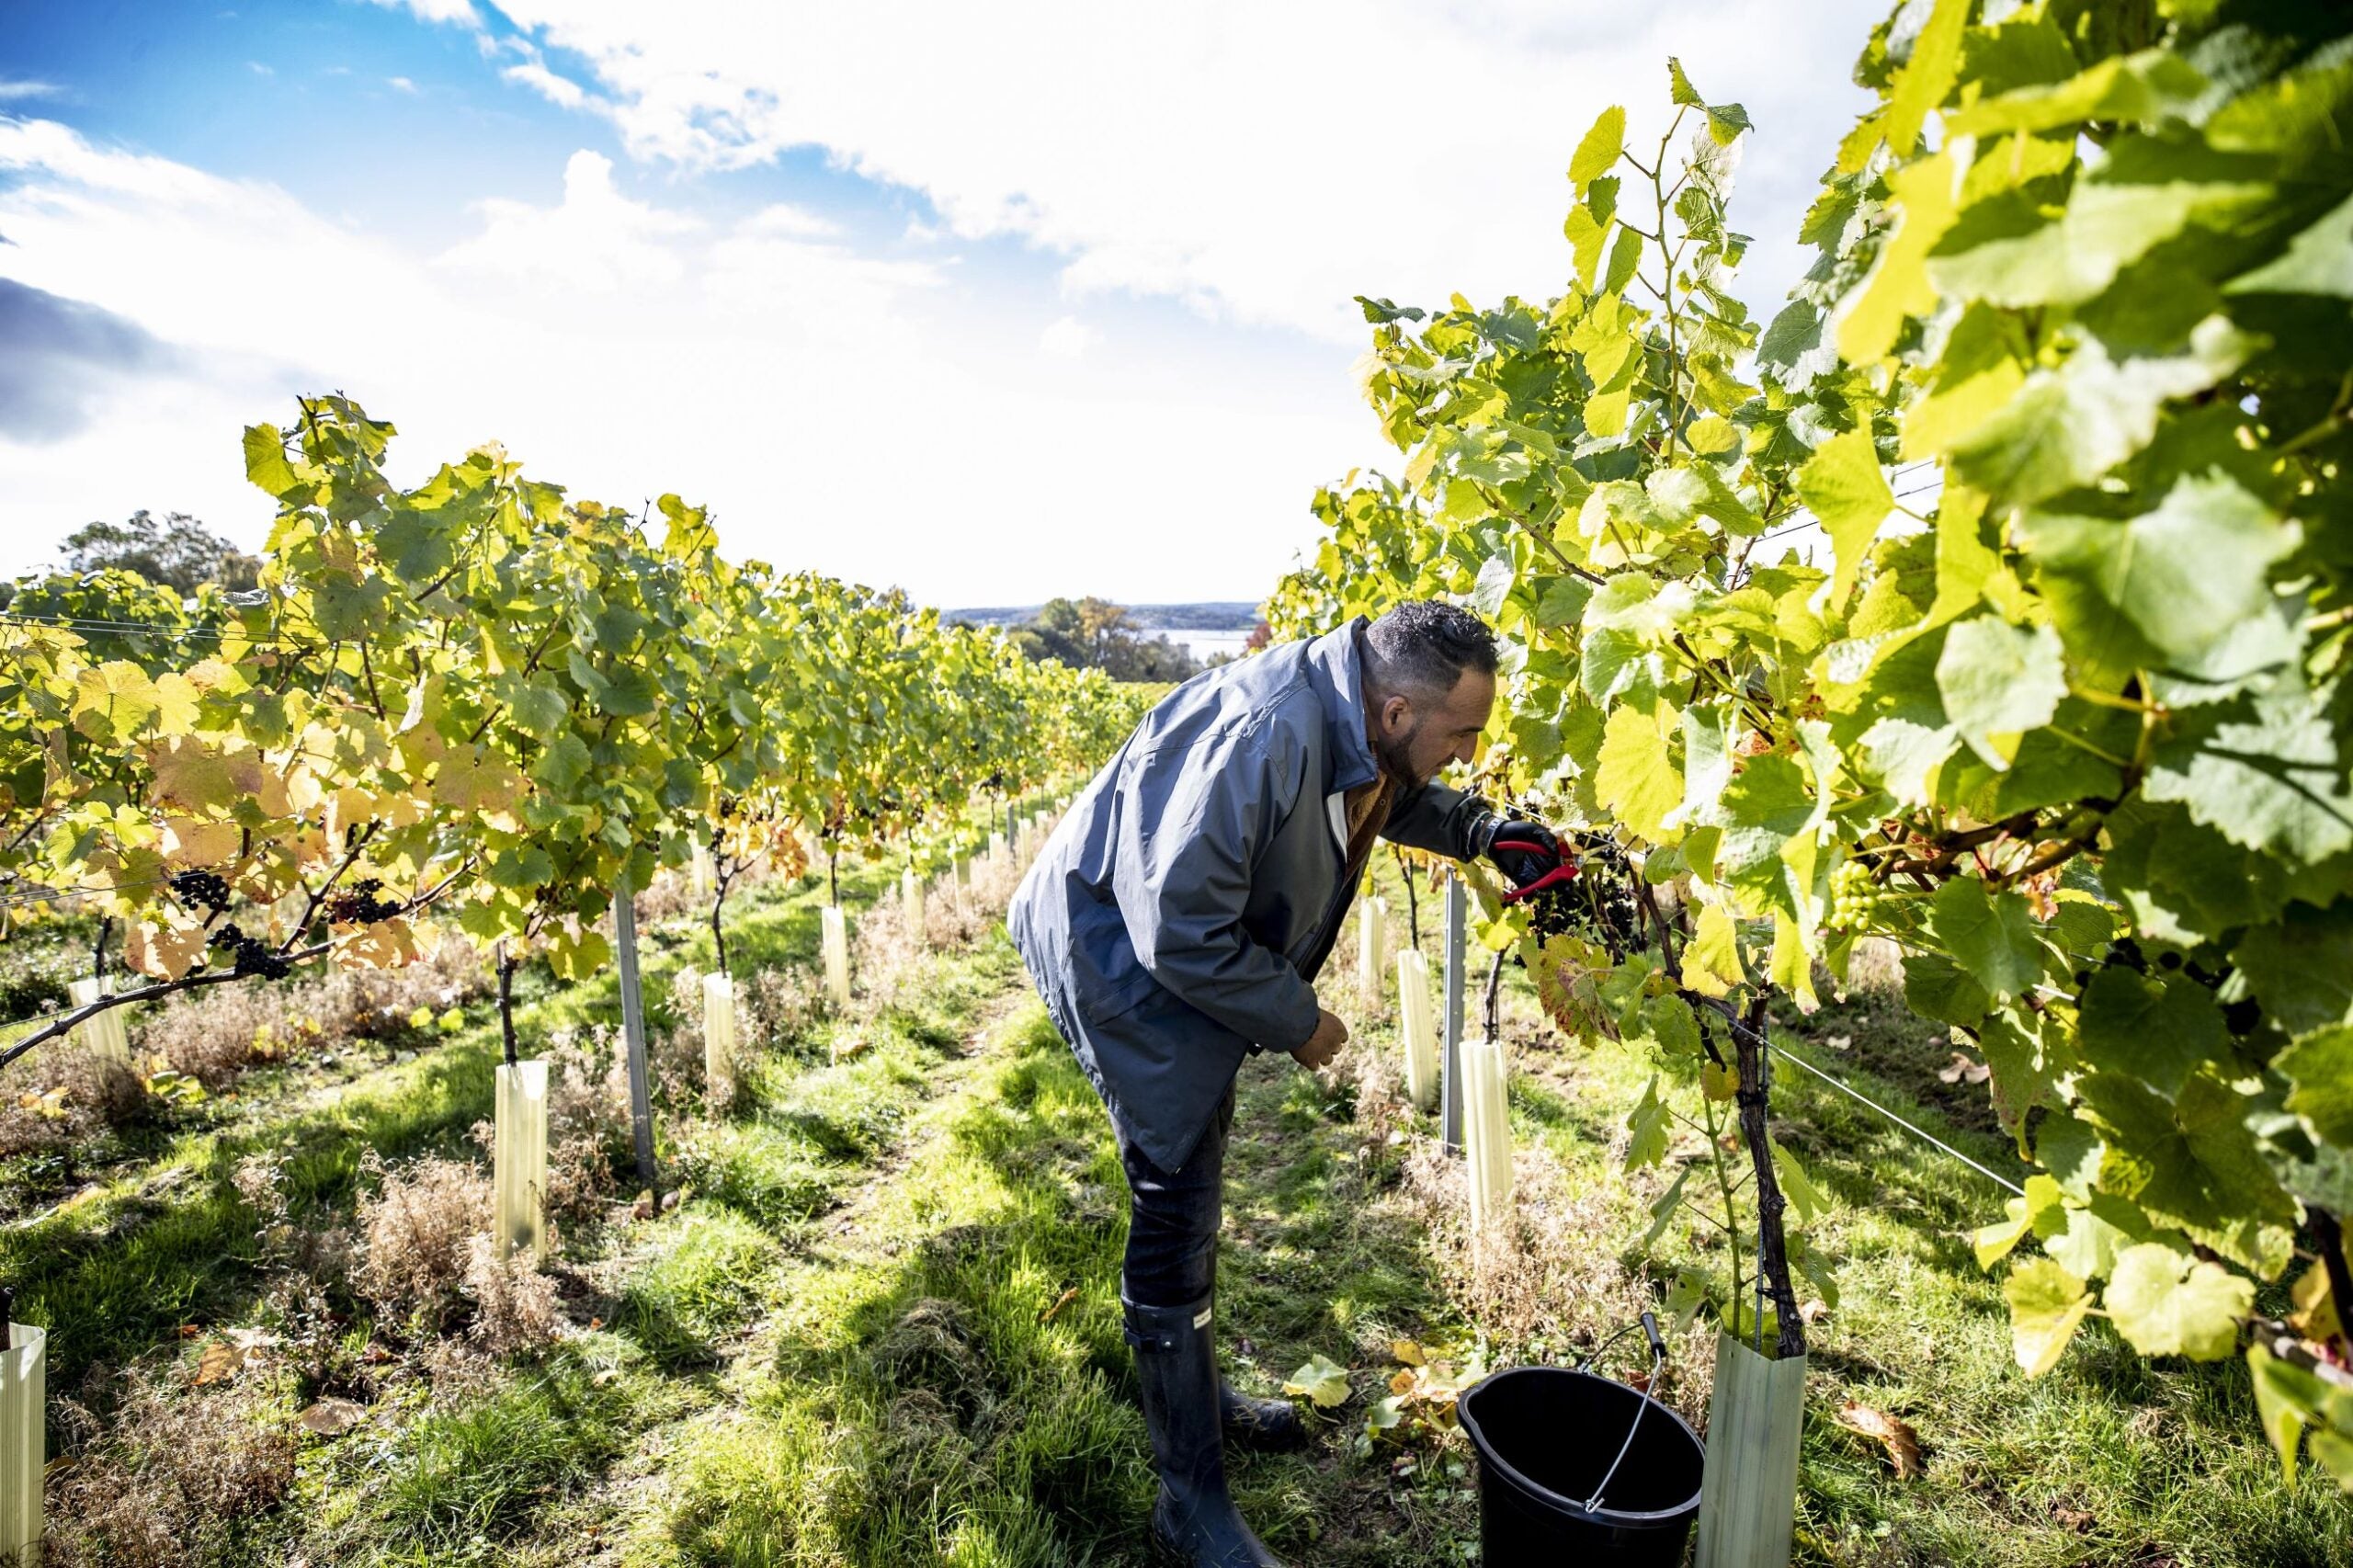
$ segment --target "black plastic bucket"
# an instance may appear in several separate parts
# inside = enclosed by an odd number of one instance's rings
[[[1565,1368],[1525,1367],[1496,1371],[1460,1395],[1457,1413],[1479,1456],[1483,1568],[1593,1568],[1599,1563],[1678,1568],[1699,1507],[1704,1462],[1704,1446],[1688,1425],[1668,1407],[1623,1383]],[[1585,1506],[1607,1474],[1609,1478],[1597,1509]]]

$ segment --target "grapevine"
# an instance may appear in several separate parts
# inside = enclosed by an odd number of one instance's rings
[[[1823,1267],[1782,1224],[1757,1068],[1766,1001],[1805,1011],[1866,940],[1894,946],[1909,1006],[1975,1046],[2028,1180],[1977,1247],[2003,1280],[2020,1369],[2046,1373],[2096,1315],[2145,1354],[2245,1358],[2266,1431],[2291,1471],[2302,1449],[2353,1483],[2352,1301],[2337,1213],[2353,1202],[2353,1005],[2335,980],[2353,960],[2353,714],[2342,676],[2353,641],[2353,33],[2341,8],[1989,7],[1937,0],[1873,32],[1856,74],[1877,99],[1838,147],[1802,234],[1820,257],[1788,302],[1757,318],[1732,292],[1745,240],[1724,223],[1732,151],[1753,131],[1739,105],[1712,104],[1671,63],[1672,127],[1655,147],[1630,145],[1623,109],[1607,109],[1573,152],[1564,284],[1554,298],[1426,310],[1368,298],[1367,394],[1403,466],[1314,497],[1326,536],[1268,602],[1278,634],[1314,633],[1413,597],[1457,596],[1497,626],[1507,674],[1480,780],[1628,855],[1640,939],[1563,902],[1488,909],[1490,941],[1517,942],[1563,1028],[1648,1041],[1662,1074],[1630,1121],[1636,1164],[1665,1158],[1666,1119],[1732,1096],[1756,1182],[1751,1208],[1784,1352],[1798,1347],[1776,1243],[1810,1276]],[[1739,1321],[1739,1255],[1733,1276],[1683,1292]],[[2287,1318],[2258,1306],[2275,1282],[2297,1306]]]

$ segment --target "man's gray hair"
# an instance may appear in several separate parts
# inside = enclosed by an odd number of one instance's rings
[[[1466,609],[1442,601],[1427,599],[1401,602],[1370,624],[1366,637],[1384,684],[1424,693],[1441,694],[1451,691],[1466,668],[1494,676],[1499,661],[1494,634],[1488,626]]]

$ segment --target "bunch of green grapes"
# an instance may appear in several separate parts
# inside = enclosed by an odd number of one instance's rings
[[[1831,887],[1832,895],[1827,925],[1834,929],[1859,932],[1868,929],[1883,894],[1867,862],[1850,859],[1842,863],[1833,873]]]

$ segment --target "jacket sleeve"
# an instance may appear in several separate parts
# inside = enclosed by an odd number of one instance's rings
[[[1437,853],[1460,861],[1476,858],[1492,835],[1487,825],[1496,815],[1483,798],[1432,782],[1395,802],[1380,835],[1395,843]]]
[[[1267,724],[1187,747],[1147,753],[1133,759],[1122,790],[1132,792],[1120,813],[1113,888],[1133,950],[1159,984],[1245,1040],[1271,1050],[1293,1051],[1313,1036],[1320,1015],[1313,990],[1284,956],[1256,940],[1242,923],[1256,857],[1298,800],[1304,760],[1279,725]]]

